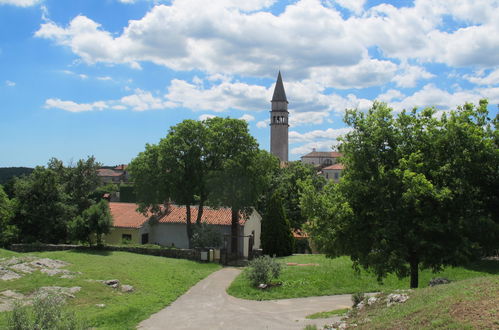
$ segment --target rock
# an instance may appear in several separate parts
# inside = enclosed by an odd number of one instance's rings
[[[449,279],[445,278],[434,278],[430,280],[429,285],[429,286],[433,287],[434,286],[443,284],[447,284],[451,282]]]
[[[63,275],[61,276],[60,277],[60,278],[67,279],[73,279],[76,277],[73,275]]]
[[[387,305],[388,307],[391,306],[396,303],[403,303],[409,299],[409,296],[405,294],[389,294],[386,299]]]
[[[265,289],[269,286],[266,284],[262,283],[258,285],[258,288],[261,289]]]
[[[377,302],[378,300],[378,298],[374,297],[370,297],[367,301],[367,303],[369,306]]]
[[[11,268],[11,269],[25,273],[29,273],[27,274],[34,272],[36,269],[29,266],[28,264],[24,263],[17,263],[19,264],[15,264],[9,267]]]
[[[362,301],[361,302],[357,304],[356,308],[359,310],[361,310],[365,307],[365,303],[366,302]]]
[[[126,293],[131,292],[135,291],[134,290],[134,287],[130,285],[122,285],[121,287],[121,291]]]
[[[44,268],[40,270],[41,272],[46,274],[50,276],[53,276],[61,274],[66,275],[71,275],[72,273],[71,271],[63,269],[50,269]]]
[[[22,277],[22,276],[6,268],[0,267],[0,279],[5,281],[10,280],[18,279]]]
[[[119,280],[115,279],[111,280],[108,280],[104,281],[104,284],[108,286],[110,286],[114,288],[117,288],[119,285]]]
[[[36,267],[43,268],[51,268],[51,269],[64,267],[69,265],[69,264],[63,261],[50,259],[48,258],[41,258],[31,262],[32,265]]]
[[[38,289],[35,295],[41,296],[54,295],[70,298],[75,298],[74,294],[80,291],[82,287],[65,287],[52,286],[48,287],[42,287]]]
[[[97,304],[94,306],[101,308],[103,308],[107,306],[104,304]]]
[[[24,295],[15,291],[11,290],[5,290],[7,291],[0,292],[0,294],[8,298],[15,299],[20,299],[24,298]]]

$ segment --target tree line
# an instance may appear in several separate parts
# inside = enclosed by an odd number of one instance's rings
[[[37,166],[30,174],[15,178],[6,184],[5,189],[0,185],[0,246],[7,246],[12,243],[65,243],[73,241],[81,241],[91,243],[100,243],[102,235],[109,232],[111,224],[111,218],[106,200],[102,200],[103,193],[115,188],[108,186],[102,186],[97,173],[100,164],[96,162],[94,157],[89,157],[85,160],[80,160],[74,165],[64,166],[63,162],[55,158],[51,159],[46,166]]]

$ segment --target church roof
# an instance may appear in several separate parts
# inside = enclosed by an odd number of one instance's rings
[[[301,157],[302,158],[338,158],[343,156],[341,153],[337,152],[329,152],[315,151],[315,150]]]
[[[339,163],[335,164],[334,164],[327,167],[323,168],[323,170],[344,170],[345,168],[345,166],[343,164]]]
[[[272,101],[283,101],[288,102],[286,96],[284,88],[280,71],[279,71],[277,80],[274,91],[272,99]]]

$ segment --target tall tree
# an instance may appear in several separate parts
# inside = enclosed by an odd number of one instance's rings
[[[208,160],[212,166],[207,183],[211,193],[209,199],[210,204],[216,207],[222,206],[231,208],[232,223],[231,228],[231,252],[237,253],[238,249],[239,225],[240,214],[250,212],[259,196],[268,185],[270,178],[269,173],[279,165],[277,158],[264,151],[259,150],[256,140],[249,134],[246,122],[242,120],[216,117],[207,120],[207,140]]]
[[[14,192],[16,203],[16,214],[12,222],[19,229],[19,240],[23,242],[33,242],[38,241],[46,243],[59,243],[67,241],[67,222],[75,213],[76,207],[68,203],[68,197],[65,193],[57,173],[53,169],[41,167],[36,167],[32,174],[26,177],[16,179],[14,186]]]
[[[278,193],[274,193],[267,204],[267,208],[262,219],[262,226],[261,241],[263,253],[272,256],[287,256],[292,254],[294,240],[292,234],[290,225],[284,210],[282,200]]]
[[[7,195],[4,191],[2,185],[0,185],[0,246],[4,247],[8,245],[14,238],[16,234],[16,227],[12,226],[10,222],[14,215],[14,207],[13,202],[9,199]]]
[[[492,123],[487,116],[487,103],[482,101],[478,107],[468,104],[440,118],[436,117],[434,108],[404,112],[394,119],[391,109],[384,104],[375,102],[367,114],[353,110],[346,113],[345,120],[354,130],[343,139],[342,148],[346,170],[341,183],[328,185],[320,194],[305,185],[302,200],[303,211],[311,220],[310,230],[316,242],[330,255],[349,254],[356,265],[373,270],[380,279],[393,272],[400,276],[410,275],[410,287],[417,287],[419,268],[438,270],[443,266],[460,264],[472,259],[487,249],[498,248],[497,240],[493,240],[499,233],[497,209],[497,194],[491,194],[493,187],[498,185],[498,149],[493,137],[495,133]],[[488,233],[479,238],[478,233]]]
[[[107,200],[102,200],[96,204],[92,205],[71,221],[69,225],[69,230],[72,238],[79,241],[88,242],[91,246],[95,238],[97,245],[102,245],[102,236],[109,233],[112,225],[112,220]]]

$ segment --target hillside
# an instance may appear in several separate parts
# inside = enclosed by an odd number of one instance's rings
[[[0,167],[0,184],[4,184],[10,179],[15,176],[21,176],[25,174],[29,174],[34,170],[33,168],[23,167]]]
[[[358,329],[446,329],[450,328],[481,329],[499,329],[499,275],[490,277],[482,277],[453,282],[449,284],[415,290],[408,293],[410,298],[404,303],[387,307],[384,298],[379,302],[365,308],[346,321],[351,325],[356,324]]]

